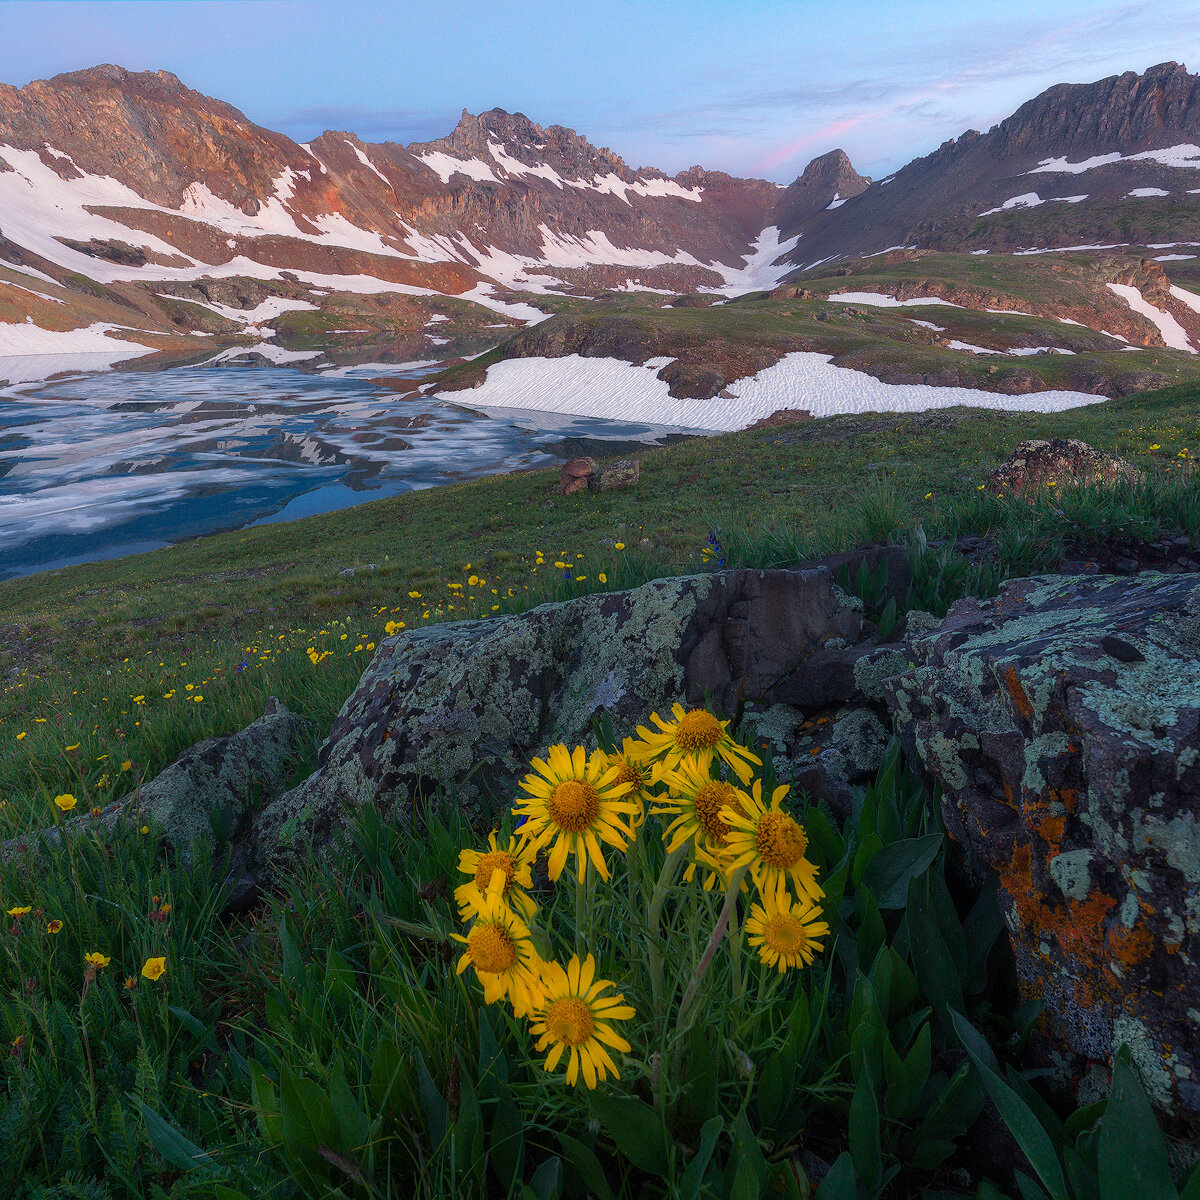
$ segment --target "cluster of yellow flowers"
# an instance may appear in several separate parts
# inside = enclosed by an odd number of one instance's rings
[[[590,866],[606,883],[610,878],[603,847],[625,853],[638,837],[648,814],[668,818],[662,833],[668,855],[688,852],[687,883],[698,877],[706,890],[722,882],[728,895],[722,923],[751,878],[758,892],[743,927],[762,962],[781,971],[810,965],[830,927],[820,917],[821,889],[802,826],[780,806],[789,788],[777,787],[767,803],[754,770],[762,760],[730,736],[728,724],[702,708],[686,711],[676,703],[669,721],[652,713],[653,730],[644,726],[615,753],[552,745],[545,760],[535,757],[512,813],[522,822],[504,846],[492,832],[486,850],[463,849],[457,866],[469,878],[453,895],[468,932],[453,936],[465,946],[457,972],[473,967],[488,1003],[507,999],[518,1017],[527,1018],[549,1072],[566,1058],[566,1082],[591,1087],[619,1071],[607,1050],[629,1052],[630,1046],[612,1024],[636,1015],[610,981],[597,978],[595,957],[574,955],[566,966],[540,957],[533,925],[539,907],[531,895],[534,862],[544,852],[549,881],[557,881],[572,858],[579,897]],[[713,940],[723,937],[725,926],[719,922]]]

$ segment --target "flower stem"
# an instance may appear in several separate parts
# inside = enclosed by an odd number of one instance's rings
[[[586,877],[585,870],[577,859],[575,906],[575,946],[576,954],[582,958],[586,941],[584,935],[584,925],[586,910]]]
[[[647,912],[647,940],[651,982],[652,1006],[657,1024],[662,1011],[663,969],[659,934],[663,907],[678,874],[679,869],[688,850],[686,843],[667,856],[651,897]]]
[[[677,1022],[677,1032],[681,1034],[687,1029],[687,1019],[699,994],[700,986],[721,941],[725,934],[736,904],[742,880],[746,873],[746,868],[742,867],[734,872],[727,887],[723,905],[707,945],[694,974],[681,1000]]]

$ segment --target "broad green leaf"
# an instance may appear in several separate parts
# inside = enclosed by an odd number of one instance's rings
[[[449,1122],[449,1112],[447,1104],[437,1089],[423,1057],[419,1050],[414,1050],[420,1104],[428,1125],[432,1142],[435,1148],[441,1146],[447,1137]]]
[[[716,1116],[705,1122],[701,1130],[698,1149],[680,1177],[679,1188],[680,1200],[697,1200],[699,1195],[712,1154],[723,1127],[722,1117]]]
[[[687,1068],[683,1077],[687,1082],[680,1101],[680,1110],[685,1119],[695,1124],[702,1124],[717,1113],[719,1101],[715,1057],[702,1022],[695,1022],[687,1034]]]
[[[260,1130],[269,1144],[278,1144],[282,1139],[282,1132],[277,1091],[274,1084],[255,1060],[251,1059],[248,1063],[251,1076],[251,1098],[256,1114]]]
[[[914,879],[910,884],[908,906],[906,916],[910,934],[910,951],[918,979],[926,998],[933,1006],[943,1024],[949,1024],[949,1011],[962,1009],[961,975],[943,936],[939,924],[932,914],[926,895],[927,877],[923,880]]]
[[[534,1173],[527,1190],[538,1200],[554,1200],[559,1194],[561,1183],[562,1169],[561,1160],[556,1156],[542,1163]]]
[[[761,1124],[765,1127],[771,1127],[778,1116],[784,1100],[783,1070],[780,1055],[771,1055],[758,1073],[756,1090],[756,1100]]]
[[[869,1071],[864,1070],[859,1077],[851,1103],[849,1117],[849,1150],[857,1176],[865,1182],[872,1193],[878,1188],[883,1170],[879,1108],[876,1098],[873,1080]]]
[[[1049,1135],[1035,1114],[1020,1096],[999,1077],[975,1050],[979,1035],[959,1012],[952,1012],[950,1016],[954,1027],[982,1078],[985,1087],[1003,1119],[1053,1200],[1067,1200],[1067,1190],[1061,1164]]]
[[[872,888],[878,897],[878,906],[882,909],[896,909],[905,907],[910,882],[928,870],[942,848],[944,838],[939,834],[931,834],[923,837],[903,839],[884,846],[870,862],[862,878],[863,884]]]
[[[601,1200],[612,1200],[613,1193],[599,1160],[591,1149],[576,1139],[564,1133],[560,1133],[558,1137],[565,1154],[568,1172],[573,1171],[577,1174],[587,1190],[587,1194]]]
[[[1114,1062],[1112,1087],[1101,1129],[1098,1148],[1099,1179],[1101,1200],[1125,1200],[1133,1196],[1153,1197],[1157,1200],[1176,1200],[1178,1193],[1172,1181],[1166,1142],[1124,1046]]]
[[[599,1093],[591,1097],[592,1107],[620,1153],[641,1170],[664,1177],[668,1164],[663,1126],[660,1116],[650,1107],[634,1097]]]
[[[843,1152],[834,1163],[832,1167],[822,1180],[815,1193],[815,1200],[858,1200],[858,1190],[854,1163],[848,1152]]]
[[[214,1161],[207,1153],[188,1139],[172,1124],[143,1103],[138,1103],[145,1124],[148,1138],[151,1144],[165,1163],[180,1170],[189,1171],[203,1164],[210,1164]]]
[[[506,1088],[499,1094],[495,1109],[488,1146],[490,1165],[506,1194],[510,1193],[520,1177],[524,1151],[524,1126],[520,1108],[512,1094]]]

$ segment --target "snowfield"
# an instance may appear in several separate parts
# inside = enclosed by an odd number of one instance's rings
[[[1189,341],[1186,331],[1181,327],[1173,315],[1149,303],[1137,288],[1127,285],[1108,283],[1107,288],[1127,302],[1131,309],[1150,320],[1158,329],[1166,346],[1193,354],[1197,352]]]
[[[569,414],[715,432],[739,430],[779,410],[803,410],[817,416],[870,411],[914,412],[959,405],[1027,411],[1057,411],[1102,402],[1105,397],[1069,391],[1046,391],[1022,395],[1008,395],[960,387],[936,387],[920,384],[888,385],[865,373],[832,365],[830,356],[809,352],[795,352],[754,376],[741,379],[729,387],[735,398],[676,399],[668,395],[668,384],[657,375],[672,359],[655,358],[640,366],[609,358],[585,358],[575,355],[554,359],[527,358],[501,361],[490,368],[483,384],[473,389],[440,394],[447,402],[469,408],[500,408]]]

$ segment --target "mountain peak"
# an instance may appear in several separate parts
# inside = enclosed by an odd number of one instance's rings
[[[786,235],[824,209],[840,206],[842,202],[863,192],[869,187],[871,180],[856,171],[844,150],[836,148],[810,161],[802,173],[781,195],[777,211],[779,227]]]

